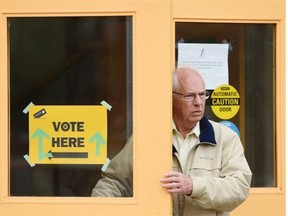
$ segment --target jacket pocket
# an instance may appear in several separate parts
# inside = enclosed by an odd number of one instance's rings
[[[214,163],[213,159],[212,159],[208,157],[204,157],[202,158],[197,159],[199,160],[194,160],[191,166],[190,166],[188,174],[193,176],[200,176],[215,177],[219,177],[221,168],[220,167],[220,166],[215,163]]]

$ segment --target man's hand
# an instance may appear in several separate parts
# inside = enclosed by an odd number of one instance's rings
[[[190,176],[187,176],[181,173],[172,171],[165,174],[164,173],[164,178],[163,178],[159,181],[162,183],[162,187],[165,188],[168,193],[180,193],[184,194],[189,195],[192,193],[193,187],[193,182]]]

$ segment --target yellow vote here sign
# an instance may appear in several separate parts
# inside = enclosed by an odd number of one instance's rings
[[[38,164],[104,164],[107,157],[107,108],[103,106],[48,106],[35,105],[30,107],[29,112],[29,159],[31,163]]]
[[[226,84],[218,86],[212,93],[211,98],[211,108],[214,113],[218,118],[226,120],[229,119],[233,118],[238,112],[240,108],[240,96],[238,92],[233,86]]]

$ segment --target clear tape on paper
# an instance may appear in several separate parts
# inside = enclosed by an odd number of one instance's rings
[[[23,156],[30,166],[33,167],[35,166],[35,164],[30,162],[29,154],[28,156],[27,154]]]
[[[105,101],[103,100],[100,104],[104,106],[110,111],[112,107],[112,106]]]
[[[28,113],[31,106],[34,106],[34,103],[32,102],[30,102],[23,111],[24,114],[27,114]]]
[[[110,162],[110,160],[111,159],[107,158],[105,164],[102,166],[101,171],[104,172],[105,172]]]

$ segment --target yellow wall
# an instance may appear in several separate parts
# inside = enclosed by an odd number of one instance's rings
[[[190,1],[184,0],[173,0],[172,7],[172,17],[174,21],[222,23],[272,23],[276,24],[276,70],[276,130],[276,145],[277,188],[252,188],[248,199],[231,214],[244,216],[269,215],[285,215],[285,193],[286,189],[285,180],[285,132],[285,98],[286,100],[285,91],[286,81],[285,66],[285,0],[276,1],[270,0],[265,1],[257,0],[248,1],[244,0],[219,1],[203,0]]]
[[[119,1],[105,0],[72,0],[1,0],[0,5],[1,18],[0,23],[0,128],[0,215],[23,215],[23,212],[29,212],[29,215],[96,215],[171,215],[171,204],[170,197],[161,189],[159,181],[163,173],[171,168],[171,146],[167,144],[171,142],[170,126],[171,122],[171,91],[171,79],[170,73],[174,64],[174,27],[175,21],[182,20],[196,22],[276,23],[276,66],[276,93],[276,114],[277,184],[277,188],[253,188],[247,201],[233,212],[232,215],[250,216],[265,215],[285,215],[285,97],[285,0],[279,0],[191,0],[123,0]],[[89,198],[31,197],[9,197],[9,136],[8,89],[7,38],[7,17],[20,16],[83,16],[116,15],[133,15],[133,82],[134,131],[135,147],[134,151],[135,183],[134,190],[136,195],[132,198],[118,199]],[[161,152],[161,163],[159,159],[159,152]],[[145,156],[149,154],[149,160]]]

